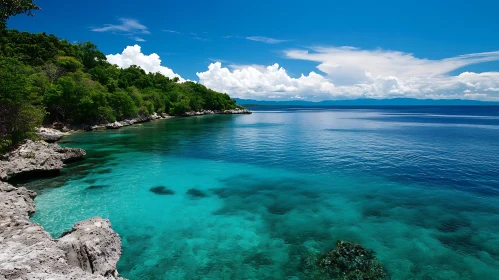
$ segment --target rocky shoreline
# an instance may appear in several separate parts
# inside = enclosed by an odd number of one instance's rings
[[[79,149],[62,147],[54,143],[48,143],[44,141],[33,141],[29,140],[20,147],[4,156],[0,161],[0,180],[7,181],[16,177],[52,174],[56,173],[61,170],[65,163],[75,161],[83,158],[87,154],[83,149]]]
[[[66,232],[58,239],[54,239],[39,225],[30,221],[29,216],[35,212],[34,200],[36,193],[23,187],[15,187],[5,182],[0,181],[0,279],[121,279],[116,269],[116,265],[121,255],[121,239],[112,229],[109,220],[96,217],[76,223],[72,229]],[[7,181],[20,176],[34,176],[57,172],[68,162],[81,159],[85,156],[85,151],[81,149],[64,148],[56,144],[52,144],[41,141],[28,141],[24,144],[4,157],[0,161],[0,180]]]
[[[71,125],[68,127],[60,123],[53,124],[51,128],[40,128],[38,135],[44,140],[48,142],[55,142],[59,140],[67,133],[74,131],[89,131],[109,129],[118,129],[124,127],[159,119],[167,119],[177,117],[187,117],[209,115],[214,115],[221,114],[219,115],[242,114],[252,114],[251,110],[236,108],[238,109],[226,110],[212,110],[190,111],[184,113],[183,115],[173,116],[163,113],[159,114],[155,113],[149,116],[142,116],[109,123],[105,123],[93,125]]]

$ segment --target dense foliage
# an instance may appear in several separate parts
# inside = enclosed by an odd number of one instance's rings
[[[35,34],[13,30],[3,30],[0,35],[0,150],[31,136],[34,127],[40,125],[43,119],[47,122],[55,121],[73,124],[91,124],[107,122],[143,115],[149,115],[154,112],[180,115],[187,111],[198,111],[204,109],[223,110],[236,108],[235,101],[226,94],[219,93],[193,82],[178,83],[178,78],[171,79],[159,73],[147,73],[139,67],[133,66],[123,70],[107,62],[104,54],[98,50],[96,46],[90,42],[75,44],[59,39],[53,35]]]

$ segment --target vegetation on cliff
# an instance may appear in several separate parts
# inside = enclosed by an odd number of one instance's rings
[[[235,109],[237,103],[226,94],[216,92],[194,82],[179,83],[178,77],[171,79],[159,73],[147,73],[138,66],[132,66],[126,69],[122,69],[107,62],[106,57],[93,43],[89,42],[75,44],[44,33],[36,34],[6,29],[6,21],[10,16],[25,13],[31,15],[31,11],[39,9],[32,1],[20,0],[1,0],[0,49],[0,152],[5,151],[21,141],[34,136],[34,128],[41,125],[42,121],[51,122],[55,121],[73,124],[90,124],[110,122],[138,116],[147,116],[154,112],[180,115],[187,111]]]

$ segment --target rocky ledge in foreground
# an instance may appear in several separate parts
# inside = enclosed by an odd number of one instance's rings
[[[30,222],[29,217],[35,210],[34,199],[35,193],[23,187],[17,188],[0,181],[0,279],[52,279],[56,280],[69,279],[124,279],[119,277],[116,266],[121,254],[121,239],[111,228],[109,220],[96,217],[78,223],[58,240],[54,240],[40,225]]]
[[[78,149],[62,147],[56,144],[47,143],[43,141],[34,141],[28,140],[27,142],[5,156],[0,161],[0,180],[6,181],[18,176],[36,173],[51,173],[59,171],[63,167],[65,163],[81,159],[86,155],[85,151],[82,149]]]

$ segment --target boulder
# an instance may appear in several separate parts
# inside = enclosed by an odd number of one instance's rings
[[[38,133],[37,133],[41,140],[43,140],[50,143],[56,142],[62,139],[66,134],[58,130],[50,128],[43,128],[43,127],[38,129]]]
[[[150,118],[148,119],[153,120],[160,119],[161,117],[156,114],[158,113],[154,113],[148,117]]]
[[[109,220],[98,218],[92,218],[87,220],[76,223],[71,230],[62,234],[61,238],[57,240],[57,247],[66,252],[66,258],[69,265],[81,268],[88,273],[117,277],[116,265],[119,260],[121,253],[121,240],[117,233],[113,231]]]
[[[40,173],[53,173],[59,171],[63,167],[65,163],[81,159],[87,154],[83,149],[78,149],[62,147],[56,144],[47,143],[43,141],[28,141],[12,152],[6,155],[0,162],[0,180],[6,181],[11,179],[16,176]]]
[[[124,126],[120,123],[116,121],[115,122],[106,124],[105,127],[108,129],[117,129],[122,127]]]
[[[102,130],[106,129],[106,125],[93,125],[95,126],[91,126],[89,130],[89,131],[98,130]]]

